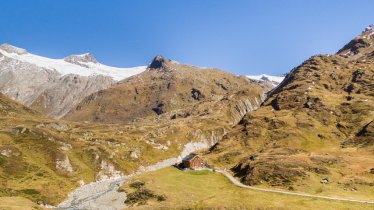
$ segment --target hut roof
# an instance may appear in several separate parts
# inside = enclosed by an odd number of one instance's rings
[[[199,157],[198,156],[197,154],[193,154],[193,153],[188,155],[181,160],[185,161],[189,161],[195,158],[195,157]]]

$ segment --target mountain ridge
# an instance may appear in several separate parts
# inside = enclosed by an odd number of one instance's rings
[[[130,68],[120,68],[108,66],[100,63],[96,60],[91,53],[88,53],[80,55],[71,55],[61,59],[53,59],[45,57],[32,54],[27,51],[27,50],[13,46],[9,44],[0,45],[0,51],[3,55],[8,57],[22,62],[27,62],[39,66],[39,67],[53,70],[53,69],[63,76],[69,74],[76,74],[82,76],[92,76],[96,74],[100,74],[106,76],[112,77],[114,80],[118,81],[139,73],[145,70],[145,66],[142,66]],[[86,65],[82,65],[83,62]]]
[[[126,79],[108,89],[93,94],[84,99],[77,107],[64,117],[68,120],[79,120],[106,122],[128,122],[139,118],[150,116],[155,117],[180,111],[177,115],[189,115],[197,110],[191,110],[186,113],[185,109],[210,103],[214,103],[223,100],[238,91],[243,91],[243,97],[247,94],[257,97],[249,97],[252,104],[259,105],[263,99],[265,93],[272,88],[268,85],[260,85],[259,83],[253,82],[243,76],[239,77],[217,69],[202,69],[188,65],[175,63],[160,56],[156,56],[145,71],[142,73]]]
[[[374,37],[371,31],[364,31],[345,46],[336,55],[317,55],[313,56],[291,71],[281,83],[272,91],[259,109],[246,114],[238,125],[213,147],[206,157],[210,159],[212,164],[231,169],[232,173],[243,183],[247,185],[257,185],[310,192],[327,183],[334,189],[340,192],[347,190],[346,186],[351,186],[365,192],[373,185],[372,179],[371,166],[374,162],[374,138],[373,134],[374,104],[373,84],[374,72],[374,50],[373,45]],[[334,183],[330,180],[339,180]],[[361,182],[357,180],[366,180]]]
[[[117,68],[111,67],[98,63],[92,54],[74,55],[69,56],[62,59],[52,59],[31,54],[24,49],[7,44],[0,45],[0,91],[19,102],[25,105],[29,106],[50,117],[61,118],[81,101],[85,97],[93,93],[109,87],[120,80],[144,71],[145,67],[125,68]]]

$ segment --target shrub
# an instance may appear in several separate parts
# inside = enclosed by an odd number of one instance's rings
[[[132,182],[129,186],[132,188],[139,189],[143,187],[144,187],[145,183],[141,181],[134,181],[136,182]]]
[[[157,201],[162,202],[160,201],[165,201],[166,200],[166,196],[164,195],[158,195],[157,197]]]
[[[148,189],[144,188],[144,183],[140,182],[143,185],[136,185],[137,188],[138,186],[137,190],[131,193],[127,194],[127,198],[125,202],[126,204],[131,206],[138,205],[145,205],[149,199],[155,199],[160,202],[166,200],[166,196],[164,195],[158,195],[156,194],[152,191]]]
[[[25,194],[32,195],[40,194],[38,193],[40,192],[34,189],[24,189],[22,190],[19,191]]]

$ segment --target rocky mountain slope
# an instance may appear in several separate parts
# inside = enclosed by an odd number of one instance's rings
[[[271,85],[251,81],[245,77],[239,77],[223,71],[215,69],[203,69],[196,67],[177,63],[166,59],[158,55],[148,67],[146,71],[138,75],[129,78],[110,88],[93,94],[84,99],[78,106],[63,118],[67,120],[118,123],[130,122],[144,118],[165,118],[171,120],[178,118],[187,118],[191,116],[198,116],[202,118],[207,115],[212,114],[218,115],[221,120],[226,120],[233,125],[238,122],[245,113],[254,109],[259,106],[264,98],[265,93],[271,89]]]
[[[198,119],[188,121],[179,119],[172,121],[161,121],[157,123],[147,121],[123,125],[102,125],[83,123],[74,123],[46,118],[35,111],[14,101],[3,95],[0,95],[0,196],[19,196],[27,198],[39,203],[56,205],[64,200],[69,192],[85,183],[133,173],[139,170],[147,170],[147,167],[160,161],[179,156],[182,150],[186,149],[192,151],[196,149],[209,147],[220,139],[229,127],[226,123],[209,119],[198,121]],[[160,162],[161,166],[169,162]]]
[[[35,111],[12,100],[4,95],[0,96],[0,196],[21,196],[36,202],[55,205],[64,200],[68,193],[82,184],[133,173],[134,171],[150,170],[156,162],[158,167],[170,164],[167,160],[179,156],[183,150],[193,151],[198,149],[210,147],[221,139],[246,113],[255,109],[259,106],[270,87],[260,83],[251,81],[244,77],[240,77],[218,70],[205,70],[168,61],[157,56],[145,72],[127,79],[108,89],[100,91],[88,97],[70,116],[76,111],[87,110],[100,118],[84,118],[82,114],[82,120],[91,120],[95,122],[118,122],[122,124],[79,122],[72,122],[48,118]],[[90,104],[99,105],[97,109],[90,109]],[[129,107],[135,110],[128,113]],[[137,102],[149,102],[142,105]],[[112,109],[115,115],[110,112]],[[205,71],[208,76],[204,76]]]
[[[239,124],[225,136],[223,140],[213,147],[208,155],[212,164],[223,167],[231,168],[232,172],[245,184],[282,187],[287,189],[313,193],[320,193],[326,191],[347,196],[352,196],[351,191],[359,191],[371,199],[374,192],[372,187],[374,183],[374,138],[373,134],[374,102],[374,28],[371,26],[344,47],[336,55],[318,55],[312,57],[290,72],[279,86],[271,92],[269,97],[258,110],[246,114]]]
[[[69,56],[63,59],[52,59],[34,55],[23,49],[12,46],[8,44],[4,44],[0,46],[0,91],[8,96],[49,116],[59,118],[65,115],[70,109],[74,107],[84,98],[92,93],[109,87],[120,80],[144,71],[145,67],[125,68],[117,68],[106,66],[97,62],[95,58],[90,54],[76,55]]]

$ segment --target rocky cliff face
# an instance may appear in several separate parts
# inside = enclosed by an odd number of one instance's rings
[[[62,76],[54,70],[50,69],[42,68],[36,65],[20,61],[3,56],[0,62],[0,91],[10,97],[24,104],[42,112],[49,116],[59,118],[66,114],[70,109],[74,107],[85,97],[94,92],[110,87],[115,81],[109,77],[105,77],[100,75],[88,77],[70,74]]]
[[[64,60],[60,59],[51,59],[38,56],[28,53],[26,50],[6,44],[0,46],[0,92],[1,92],[21,103],[31,107],[51,117],[60,118],[87,96],[100,90],[105,89],[117,82],[115,80],[122,79],[142,71],[142,69],[119,69],[103,65],[97,62],[92,54],[75,55],[66,57]]]
[[[48,113],[49,116],[60,118],[62,117],[78,104],[80,101],[88,95],[106,88],[110,87],[114,82],[112,78],[100,75],[87,77],[83,76],[69,74],[56,79],[53,84],[43,90],[31,103],[30,107],[43,113]]]

